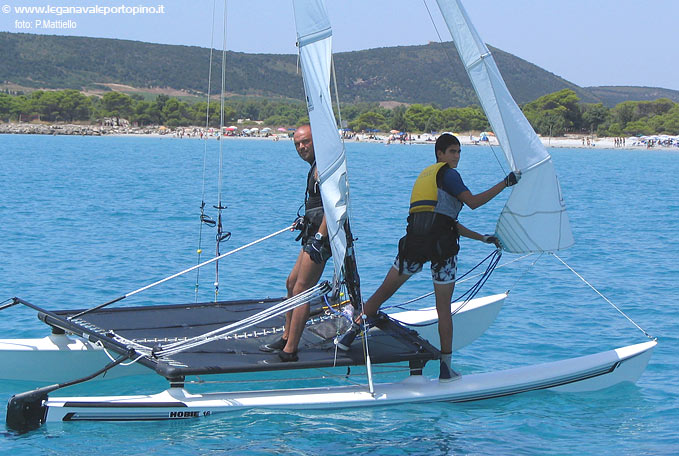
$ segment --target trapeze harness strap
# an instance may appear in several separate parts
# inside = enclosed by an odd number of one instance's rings
[[[411,194],[407,233],[399,242],[399,273],[403,273],[403,264],[405,259],[420,263],[428,261],[439,262],[456,255],[459,249],[459,239],[456,220],[461,207],[461,203],[455,204],[457,199],[438,187],[438,174],[449,166],[443,162],[438,162],[422,170],[415,183]]]
[[[319,184],[315,177],[316,163],[314,162],[309,171],[307,178],[307,183],[305,197],[304,229],[302,233],[302,243],[304,243],[308,237],[314,235],[318,230],[322,222],[324,214],[323,209],[323,204]]]

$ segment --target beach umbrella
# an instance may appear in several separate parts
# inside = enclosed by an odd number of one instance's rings
[[[267,127],[264,128],[260,131],[265,132],[270,132],[271,130],[271,128]]]
[[[234,126],[230,126],[225,128],[226,131],[234,131],[238,129],[238,128]]]
[[[282,127],[279,127],[277,130],[277,131],[282,132],[286,132],[286,129]]]
[[[398,130],[390,130],[391,135],[392,134],[397,134],[401,132]]]

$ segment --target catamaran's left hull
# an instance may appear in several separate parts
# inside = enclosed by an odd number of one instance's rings
[[[0,365],[12,367],[4,369],[0,373],[0,378],[5,380],[20,381],[29,381],[39,383],[59,383],[87,376],[107,364],[110,360],[103,348],[79,337],[62,334],[52,334],[43,338],[27,339],[0,339]],[[97,379],[103,378],[108,379],[123,376],[153,374],[151,370],[138,364],[132,364],[128,366],[116,367]],[[112,358],[117,356],[116,352],[111,354]]]
[[[652,341],[591,355],[554,362],[494,372],[466,375],[454,382],[444,383],[421,376],[412,376],[400,382],[375,385],[372,395],[365,386],[351,386],[226,393],[192,394],[181,388],[172,388],[154,395],[98,397],[70,397],[49,399],[45,403],[45,421],[52,422],[79,421],[134,421],[183,419],[204,417],[220,413],[256,408],[277,409],[321,409],[367,407],[433,401],[464,402],[477,401],[544,389],[571,392],[594,391],[623,382],[635,382],[646,367],[656,343]]]

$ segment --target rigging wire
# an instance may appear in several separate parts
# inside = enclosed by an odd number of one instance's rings
[[[114,299],[107,302],[88,309],[74,315],[68,317],[69,321],[88,313],[95,311],[144,291],[199,268],[224,258],[261,242],[288,231],[293,228],[289,226],[266,236],[223,254],[179,272],[160,280]]]
[[[512,289],[516,287],[516,286],[525,276],[535,265],[539,259],[543,256],[544,252],[540,252],[540,254],[524,271],[519,277],[512,285],[507,291],[506,294],[508,295]],[[521,258],[523,258],[531,255],[533,254],[528,254]]]
[[[577,272],[561,258],[553,252],[550,253],[563,264],[567,268],[572,272],[602,298],[616,310],[631,323],[645,335],[652,340],[657,340],[653,337],[646,331],[642,328],[627,315],[617,306],[605,296],[581,275]]]
[[[16,301],[15,303],[12,297],[1,302],[0,303],[0,310],[10,307],[16,304]]]
[[[438,38],[439,39],[439,43],[451,67],[454,67],[452,58],[448,52],[443,42],[443,40],[438,28],[435,22],[432,14],[427,4],[426,0],[422,0]],[[493,155],[501,169],[503,174],[508,174],[501,162],[496,153],[494,148],[489,144]]]
[[[207,90],[206,110],[205,131],[203,157],[202,184],[199,235],[197,253],[197,264],[201,263],[202,245],[202,237],[203,223],[214,227],[214,221],[204,213],[205,204],[207,156],[208,142],[207,132],[209,131],[210,109],[210,105],[212,81],[212,70],[214,49],[214,45],[216,6],[216,0],[213,0],[211,33],[209,59],[208,79]],[[198,302],[198,297],[200,277],[200,269],[196,270],[196,279],[194,293],[194,302]]]
[[[223,183],[223,148],[224,146],[223,135],[225,124],[224,113],[225,107],[226,73],[226,54],[227,32],[227,0],[224,0],[223,29],[222,56],[221,91],[220,96],[220,130],[218,178],[218,203],[215,207],[218,212],[217,223],[216,246],[216,257],[220,257],[220,243],[229,239],[231,232],[223,232],[222,217],[223,209],[227,209],[222,205]],[[219,264],[218,260],[215,264],[214,300],[217,301],[219,292]]]

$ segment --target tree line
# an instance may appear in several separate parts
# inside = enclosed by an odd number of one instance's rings
[[[88,122],[99,123],[105,118],[123,118],[138,126],[163,125],[170,127],[205,125],[207,118],[210,127],[218,127],[220,123],[220,104],[216,101],[206,101],[191,102],[161,94],[149,101],[140,95],[111,91],[101,96],[87,96],[77,90],[37,91],[27,94],[0,93],[0,121]],[[567,133],[610,136],[666,134],[679,135],[679,104],[667,99],[651,101],[627,101],[610,108],[597,104],[582,103],[575,92],[568,88],[541,97],[522,106],[522,110],[537,133],[546,136],[561,136]],[[441,109],[431,104],[416,104],[385,108],[376,103],[343,104],[341,111],[342,125],[354,131],[376,131],[387,132],[391,130],[419,132],[491,130],[487,118],[479,106]],[[232,123],[239,119],[261,120],[264,125],[292,127],[308,122],[306,107],[302,102],[250,98],[232,99],[225,100],[223,115],[226,123]]]

